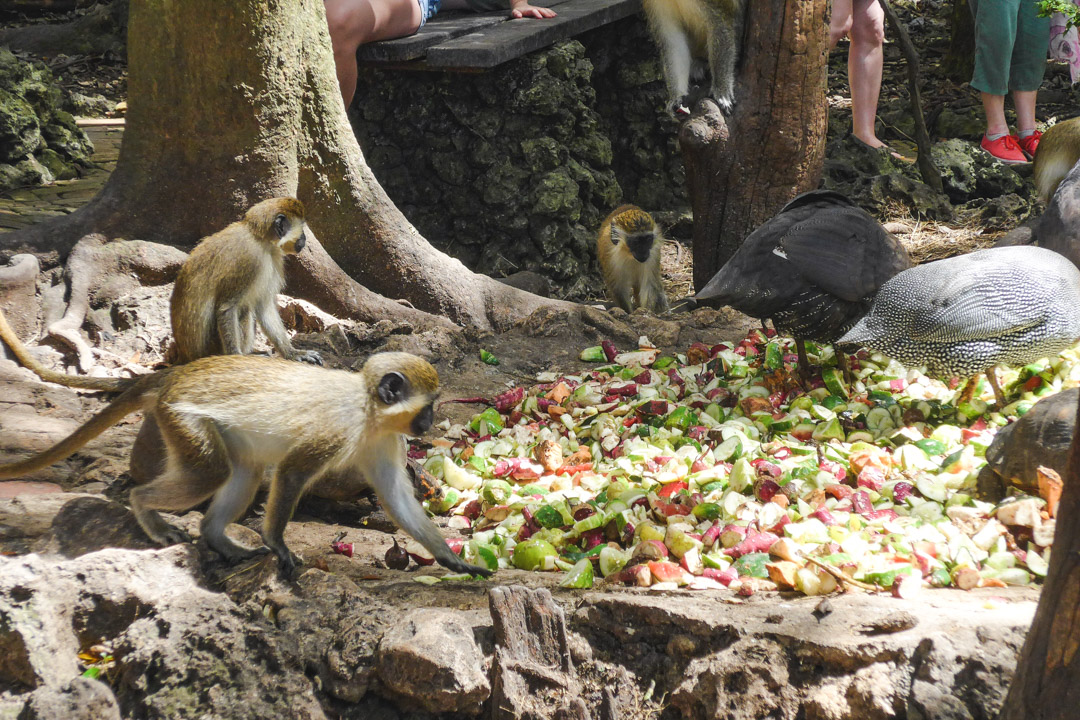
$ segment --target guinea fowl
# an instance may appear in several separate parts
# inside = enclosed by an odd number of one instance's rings
[[[1080,270],[1060,254],[1040,247],[1003,247],[983,250],[914,267],[898,274],[881,287],[868,314],[837,342],[868,346],[907,364],[925,365],[931,373],[943,377],[959,376],[972,378],[962,398],[975,390],[974,377],[985,370],[1000,408],[1006,403],[994,371],[997,364],[1022,365],[1069,348],[1080,336]]]
[[[863,210],[839,193],[818,189],[796,197],[776,215],[751,233],[719,272],[697,294],[694,300],[709,300],[708,304],[727,305],[758,320],[771,319],[778,331],[795,337],[801,368],[805,374],[809,367],[804,343],[806,339],[827,343],[836,341],[866,313],[878,288],[897,273],[912,266],[912,261],[899,241]],[[838,364],[847,372],[842,353],[837,353]]]

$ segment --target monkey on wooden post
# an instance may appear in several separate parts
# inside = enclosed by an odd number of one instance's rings
[[[602,273],[608,293],[618,306],[630,313],[637,307],[644,307],[656,314],[668,311],[668,300],[663,287],[660,270],[661,250],[664,240],[652,217],[648,213],[633,205],[623,205],[613,211],[602,223],[597,240],[597,251]]]
[[[687,113],[687,96],[695,60],[707,60],[711,76],[710,94],[725,115],[730,115],[734,102],[734,74],[743,33],[747,0],[644,0],[643,6],[650,29],[660,47],[665,77],[669,92],[669,111]]]
[[[438,382],[436,370],[424,360],[403,352],[371,355],[359,372],[340,371],[258,356],[211,356],[136,379],[130,387],[66,439],[34,457],[0,466],[0,480],[25,474],[64,459],[125,416],[141,408],[155,419],[168,451],[165,471],[150,483],[131,490],[130,505],[140,524],[150,537],[162,545],[189,540],[185,533],[164,521],[158,510],[182,511],[213,497],[200,528],[209,546],[233,562],[264,552],[239,545],[225,535],[225,526],[239,518],[252,502],[266,468],[275,467],[262,533],[264,544],[277,555],[284,573],[292,574],[300,561],[287,547],[282,534],[303,491],[326,471],[362,472],[390,517],[446,567],[455,571],[488,576],[490,570],[468,564],[453,553],[414,495],[405,468],[404,435],[420,435],[431,427]]]

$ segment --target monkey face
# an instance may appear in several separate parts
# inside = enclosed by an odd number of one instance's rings
[[[411,425],[411,434],[417,436],[424,435],[433,423],[434,414],[433,403],[428,403],[413,419]]]
[[[430,429],[434,418],[434,394],[424,394],[415,392],[412,385],[402,372],[392,371],[381,376],[376,392],[380,402],[387,406],[387,414],[396,431],[402,433],[417,436],[422,435]]]
[[[303,249],[306,243],[305,224],[301,218],[290,218],[284,214],[278,214],[273,220],[273,229],[278,238],[278,244],[285,254],[297,254]]]
[[[651,254],[654,242],[654,235],[651,231],[644,233],[634,233],[627,235],[625,242],[626,248],[638,262],[645,263],[649,258]]]

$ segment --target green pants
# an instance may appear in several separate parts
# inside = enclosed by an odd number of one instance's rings
[[[1050,19],[1036,17],[1036,0],[969,0],[975,19],[976,46],[974,71],[971,86],[980,91],[995,95],[1005,95],[1010,91],[1036,91],[1041,84],[1046,65],[1049,43]]]

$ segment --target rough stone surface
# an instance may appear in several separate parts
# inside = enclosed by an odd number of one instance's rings
[[[607,213],[621,202],[636,202],[651,211],[678,210],[686,205],[681,161],[675,146],[676,124],[663,113],[665,93],[656,52],[640,18],[630,18],[476,75],[390,71],[363,69],[352,121],[366,159],[390,197],[427,239],[475,270],[500,277],[528,269],[552,279],[560,295],[585,296],[599,283],[594,247],[596,230]]]
[[[73,178],[79,173],[78,167],[89,164],[92,147],[85,133],[75,125],[74,118],[62,108],[64,102],[61,90],[54,85],[51,72],[43,66],[22,61],[6,49],[0,49],[0,190]]]
[[[378,674],[384,685],[396,695],[431,712],[441,711],[479,713],[481,702],[487,698],[491,689],[484,667],[484,657],[473,636],[471,628],[451,611],[421,609],[409,612],[383,635],[379,647]]]
[[[273,628],[258,612],[235,605],[227,596],[203,589],[198,556],[189,545],[158,551],[107,550],[63,562],[35,555],[0,559],[0,707],[22,700],[30,717],[83,717],[43,714],[42,708],[56,708],[78,696],[103,709],[97,717],[108,717],[112,694],[124,717],[173,718],[180,720],[203,716],[210,707],[219,718],[327,718],[314,695],[313,685]],[[77,653],[103,640],[113,646],[117,664],[109,676],[110,686],[71,685],[79,673]]]
[[[976,144],[960,139],[953,138],[934,144],[931,150],[933,161],[941,173],[945,192],[953,203],[961,203],[977,198],[994,198],[1012,193],[1026,194],[1028,187],[1014,169],[993,159]]]
[[[836,596],[830,600],[834,611],[819,617],[813,614],[818,598],[707,607],[703,601],[682,597],[588,595],[570,620],[570,626],[590,639],[597,661],[625,663],[640,677],[656,679],[656,694],[667,692],[669,701],[686,718],[850,720],[993,718],[1001,707],[1034,607],[1035,593],[1027,593],[1028,603],[1015,604],[986,592],[941,591],[922,595],[918,602],[862,595]],[[920,619],[917,624],[884,622],[900,610]],[[896,628],[896,632],[879,632],[882,625]]]
[[[93,679],[76,677],[64,686],[44,686],[32,693],[19,720],[57,720],[61,718],[65,720],[121,720],[120,708],[112,691],[105,683]]]

